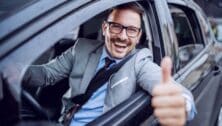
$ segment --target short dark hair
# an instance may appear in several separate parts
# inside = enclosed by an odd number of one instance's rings
[[[142,14],[143,16],[144,10],[143,11],[142,7],[140,7],[137,3],[133,2],[132,3],[122,4],[114,7],[109,10],[107,17],[108,19],[109,15],[114,11],[112,10],[117,10],[128,9],[132,10],[140,15],[141,20],[142,18]]]

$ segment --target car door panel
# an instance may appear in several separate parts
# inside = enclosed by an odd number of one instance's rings
[[[195,118],[190,122],[189,126],[213,126],[214,124],[212,117],[213,116],[217,113],[214,112],[214,107],[217,102],[217,104],[222,101],[218,99],[216,99],[219,92],[221,92],[220,89],[222,78],[221,68],[215,66],[216,68],[210,72],[207,76],[203,78],[200,85],[198,85],[195,89],[192,90],[193,95],[194,93],[196,107],[197,109],[197,114]],[[203,85],[205,86],[201,86],[201,85]]]

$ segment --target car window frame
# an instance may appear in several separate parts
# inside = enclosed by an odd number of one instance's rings
[[[191,23],[191,29],[193,33],[195,38],[195,42],[192,44],[194,44],[193,47],[197,47],[196,45],[197,43],[198,47],[200,47],[199,45],[203,46],[200,52],[204,51],[204,49],[206,46],[206,40],[203,35],[203,31],[201,30],[203,30],[200,25],[200,22],[196,11],[195,10],[195,8],[193,8],[187,5],[177,5],[176,2],[169,2],[169,6],[173,7],[174,8],[179,9],[183,11],[186,16],[188,12],[190,15],[191,13],[191,17],[188,17],[188,21],[191,22],[190,25]],[[179,62],[177,62],[176,69],[177,73],[182,70],[189,67],[186,67],[192,65],[190,62],[194,60],[199,60],[195,57],[199,57],[197,56],[201,54],[200,53],[198,54],[197,54],[188,62],[189,63],[182,66],[180,66],[180,62],[178,59]],[[175,47],[178,48],[178,51],[177,57],[179,57],[179,53],[180,49],[179,48],[180,48],[178,43],[178,39],[177,42],[177,43]],[[192,22],[195,23],[195,27],[194,29],[194,24],[193,25]],[[175,30],[174,32],[176,33]]]

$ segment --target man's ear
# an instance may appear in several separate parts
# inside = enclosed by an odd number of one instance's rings
[[[105,21],[103,21],[102,26],[102,32],[103,36],[105,36],[106,28],[107,30],[107,25]]]
[[[140,39],[142,35],[142,31],[143,33],[142,29],[141,29],[138,36],[137,45],[140,41]]]

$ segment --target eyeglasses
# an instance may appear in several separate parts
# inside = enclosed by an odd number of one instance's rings
[[[129,26],[127,27],[122,25],[118,23],[106,21],[109,25],[109,31],[112,33],[117,34],[121,33],[123,29],[126,29],[126,32],[128,37],[133,37],[131,38],[136,37],[138,36],[141,29],[142,28],[132,27],[134,26]]]

